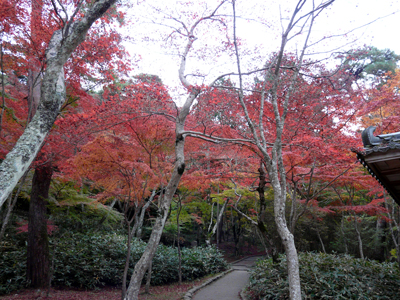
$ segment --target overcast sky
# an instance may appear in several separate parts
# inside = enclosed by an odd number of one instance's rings
[[[319,40],[320,37],[348,33],[346,37],[328,39],[314,47],[312,51],[331,51],[337,48],[341,50],[347,50],[364,45],[374,46],[380,49],[388,48],[400,55],[400,0],[336,0],[334,4],[318,18],[313,30],[313,41]],[[135,36],[135,42],[126,45],[132,54],[140,54],[142,58],[134,73],[147,73],[159,75],[164,83],[172,87],[178,84],[177,78],[178,66],[179,61],[172,48],[164,43],[155,41],[145,43],[141,42],[146,37],[171,32],[172,29],[161,25],[151,24],[155,21],[162,23],[161,16],[165,12],[170,13],[179,18],[185,18],[181,14],[183,6],[179,7],[176,0],[155,0],[143,2],[138,1],[138,5],[132,8],[136,16],[142,18],[128,29],[128,35]],[[281,33],[281,15],[284,21],[290,16],[297,0],[278,1],[272,0],[237,0],[237,6],[238,14],[244,18],[238,22],[238,33],[244,44],[251,50],[256,49],[260,57],[278,49]],[[204,71],[207,66],[207,61],[196,58],[192,66],[201,69],[208,74],[234,68],[228,61],[222,58],[211,60],[208,66],[209,70]],[[147,4],[150,2],[157,7],[162,7],[162,12],[157,18]],[[288,45],[295,50],[300,48],[302,43],[300,40],[294,40]],[[200,1],[195,0],[189,7],[201,13],[201,9],[196,6]],[[216,42],[213,36],[206,37],[210,40],[197,41],[195,43]],[[215,6],[216,0],[205,0],[211,7]],[[227,5],[224,12],[231,15],[231,7]],[[252,21],[247,19],[259,20],[263,18],[263,25],[258,21]]]

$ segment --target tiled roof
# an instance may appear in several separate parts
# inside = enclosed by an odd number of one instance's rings
[[[396,202],[400,205],[400,133],[387,134],[387,135],[374,136],[373,133],[375,129],[373,126],[364,130],[362,135],[363,139],[364,147],[363,151],[355,151],[358,159],[375,179],[383,186]]]

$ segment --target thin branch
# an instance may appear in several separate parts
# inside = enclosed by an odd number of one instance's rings
[[[236,142],[249,143],[254,144],[254,141],[247,139],[243,139],[227,138],[215,137],[211,135],[193,131],[184,131],[182,134],[186,136],[188,136],[206,139],[209,141],[216,143],[221,142],[233,142],[238,143]]]

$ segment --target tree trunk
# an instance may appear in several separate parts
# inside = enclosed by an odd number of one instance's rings
[[[363,244],[360,231],[358,227],[357,221],[358,222],[356,217],[354,213],[353,217],[354,222],[354,226],[356,231],[358,242],[359,248],[360,258],[364,260],[363,248]]]
[[[392,209],[390,211],[388,201],[386,196],[384,192],[383,198],[384,196],[385,205],[389,219],[391,219],[391,222],[389,222],[390,234],[391,232],[392,239],[396,249],[396,256],[399,269],[400,269],[400,245],[399,240],[400,236],[399,231],[399,224],[397,220],[396,222],[395,211],[395,206],[398,206],[393,203],[392,203],[391,207]],[[394,229],[392,222],[394,223]],[[396,231],[397,233],[397,238],[396,235]]]
[[[124,209],[125,222],[126,222],[128,229],[128,238],[127,253],[122,281],[123,281],[122,286],[122,295],[121,299],[123,300],[126,295],[126,289],[127,275],[129,268],[131,248],[132,238],[135,236],[140,238],[142,225],[144,218],[145,211],[149,207],[153,200],[156,194],[154,189],[147,203],[142,207],[140,209],[141,210],[140,217],[138,217],[139,213],[139,206],[135,208],[135,212],[132,218],[129,220],[128,214],[129,210],[127,203]],[[150,286],[151,272],[151,260],[150,262],[149,270],[150,274],[147,281]],[[132,231],[129,226],[131,225],[134,220],[134,225]],[[148,290],[147,283],[146,284],[146,290]]]
[[[344,229],[344,218],[342,214],[340,229],[341,229],[341,232],[342,236],[344,247],[345,245],[345,254],[348,254],[348,251],[347,240],[345,236]]]
[[[184,153],[185,139],[183,135],[185,122],[186,118],[190,112],[190,108],[193,102],[197,97],[200,91],[196,89],[192,88],[189,95],[176,120],[176,131],[175,154],[175,166],[168,184],[165,189],[165,193],[159,201],[159,206],[155,223],[146,248],[141,258],[136,264],[132,275],[127,293],[125,297],[126,300],[137,300],[142,280],[149,265],[153,258],[159,243],[169,211],[172,200],[185,169],[185,158]],[[190,49],[192,40],[188,49]]]
[[[385,219],[381,218],[380,217],[377,221],[377,249],[379,249],[379,255],[378,259],[381,261],[385,261],[386,253],[386,246],[385,248],[386,238],[385,230],[387,227],[387,223]]]
[[[265,193],[266,179],[266,175],[264,167],[261,160],[260,162],[260,168],[258,169],[259,175],[259,184],[257,188],[257,191],[259,195],[259,210],[258,218],[257,227],[261,234],[261,237],[264,238],[264,241],[267,242],[271,249],[271,255],[274,263],[278,262],[278,255],[277,250],[272,240],[268,236],[267,229],[265,225],[266,205]]]
[[[275,221],[277,226],[278,232],[280,236],[286,253],[288,274],[289,288],[290,299],[301,299],[301,291],[299,269],[299,264],[297,251],[295,246],[294,237],[292,233],[288,229],[285,217],[285,201],[286,189],[282,189],[279,181],[278,181],[276,175],[276,179],[271,182],[274,187],[274,207]]]
[[[3,66],[3,41],[2,39],[0,46],[0,65],[1,77],[2,95],[2,102],[0,116],[0,138],[1,136],[3,120],[3,117],[6,106],[5,105],[5,87],[4,76],[5,72]]]
[[[322,239],[318,228],[316,230],[319,241],[320,241],[323,252],[324,253],[326,254],[326,250]]]
[[[9,200],[9,205],[7,209],[6,215],[3,220],[2,227],[0,233],[0,241],[3,239],[7,225],[11,216],[12,211],[18,199],[19,194],[27,176],[28,172],[26,172],[22,178],[17,191],[12,200],[12,195],[10,195]]]
[[[157,216],[151,235],[144,252],[142,256],[135,266],[125,298],[127,300],[137,300],[142,280],[149,265],[153,258],[159,243],[162,233],[168,214],[168,208],[162,207],[158,210]]]
[[[151,204],[156,194],[156,192],[157,191],[153,190],[152,194],[149,199],[147,203],[142,207],[141,211],[140,216],[137,223],[135,223],[136,227],[137,227],[135,236],[140,239],[141,239],[142,234],[142,230],[144,219],[145,213],[147,209]]]
[[[217,202],[217,220],[214,228],[216,229],[216,247],[219,248],[219,239],[220,231],[219,224],[220,220],[219,216],[220,208],[219,202]],[[218,192],[219,194],[219,191]]]
[[[125,218],[127,225],[128,240],[127,243],[127,252],[125,262],[124,270],[122,280],[122,285],[121,298],[122,300],[125,298],[126,292],[127,275],[129,267],[131,255],[131,246],[132,240],[133,230],[131,231],[130,227],[131,221],[128,221],[128,217],[126,215]]]
[[[180,237],[180,224],[179,219],[182,207],[181,204],[181,200],[180,198],[178,202],[177,219],[177,239],[178,257],[178,271],[179,285],[183,284],[182,283],[182,267],[181,256]]]
[[[151,293],[149,291],[151,281],[152,271],[152,261],[150,261],[149,266],[147,271],[147,275],[145,289],[145,293],[147,294]]]
[[[29,212],[28,237],[27,256],[27,279],[31,286],[37,288],[47,288],[49,285],[50,274],[49,263],[49,247],[48,243],[46,207],[52,174],[52,167],[51,162],[42,166],[36,168],[32,183],[32,188]]]

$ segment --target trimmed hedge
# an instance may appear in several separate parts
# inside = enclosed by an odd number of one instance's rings
[[[400,274],[398,265],[393,263],[380,263],[376,261],[356,259],[347,255],[343,255],[307,253],[299,253],[300,275],[302,290],[302,299],[399,299]],[[247,290],[252,299],[257,300],[261,299],[266,300],[289,299],[289,294],[286,263],[286,256],[281,256],[279,263],[274,265],[271,259],[259,261],[251,273],[250,280]]]
[[[67,286],[91,289],[105,285],[121,285],[127,247],[127,238],[114,234],[94,234],[90,235],[80,234],[75,234],[56,240],[51,240],[51,249],[53,249],[54,271],[52,282],[52,286]],[[187,248],[182,249],[182,274],[183,280],[190,280],[210,274],[222,271],[227,268],[227,264],[222,255],[215,247],[200,247],[191,249]],[[26,286],[25,274],[26,270],[26,248],[22,247],[11,251],[0,253],[0,294],[6,294]],[[152,279],[151,284],[158,285],[178,281],[178,256],[176,248],[159,245],[153,261]],[[134,240],[132,244],[130,270],[128,274],[128,282],[132,273],[135,264],[140,258],[147,244],[139,240]]]

